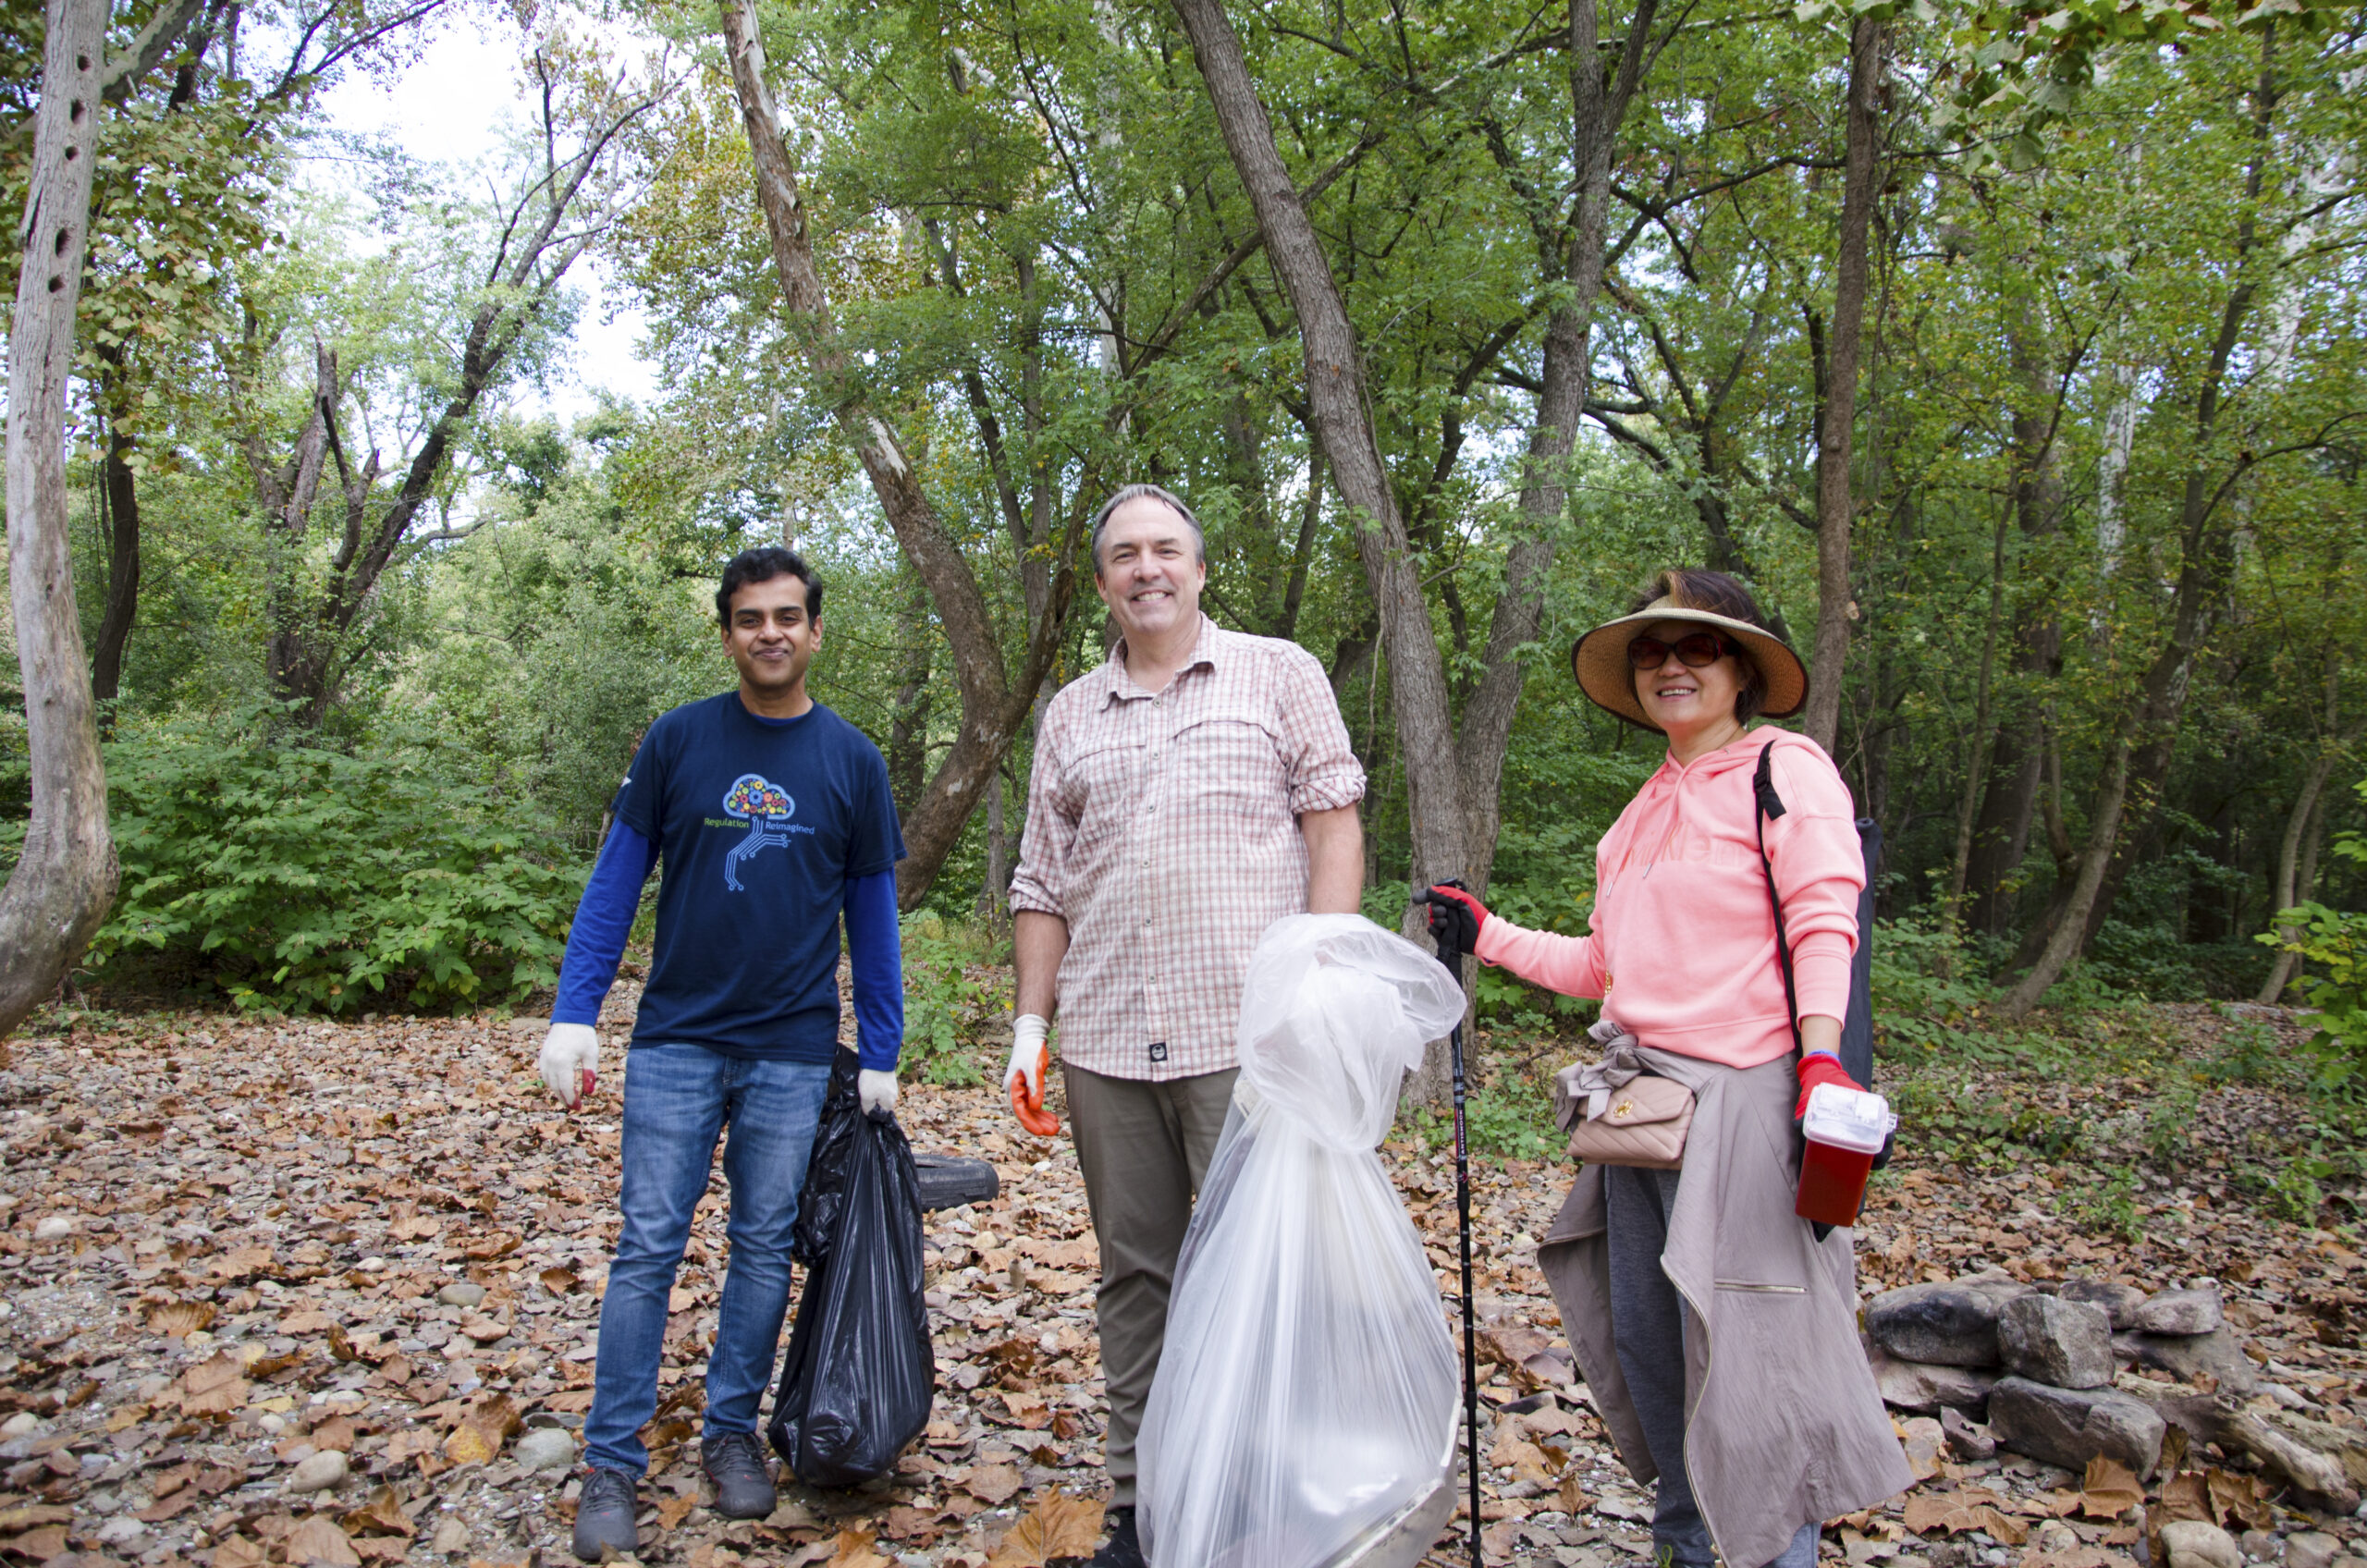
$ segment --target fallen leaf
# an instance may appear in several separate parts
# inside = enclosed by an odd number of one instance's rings
[[[1014,1525],[987,1563],[987,1568],[1046,1568],[1058,1560],[1091,1557],[1097,1550],[1103,1522],[1104,1508],[1101,1502],[1076,1499],[1056,1491],[1047,1494]]]
[[[1000,1506],[1021,1489],[1023,1479],[1019,1467],[1012,1464],[974,1464],[961,1481],[963,1488],[989,1506]]]
[[[215,1548],[211,1557],[212,1568],[264,1568],[268,1562],[268,1554],[261,1545],[243,1536],[230,1536]]]
[[[0,1543],[0,1550],[44,1562],[64,1555],[67,1550],[67,1534],[66,1525],[54,1525],[30,1531]]]
[[[407,1537],[413,1536],[416,1527],[401,1511],[400,1501],[392,1487],[383,1485],[374,1488],[361,1506],[343,1514],[338,1523],[350,1535],[382,1533]]]
[[[360,1568],[361,1560],[345,1533],[327,1514],[313,1513],[288,1534],[281,1547],[291,1568],[316,1563],[331,1564],[335,1568]]]
[[[831,1543],[834,1550],[827,1561],[828,1568],[895,1568],[894,1562],[873,1550],[875,1537],[870,1532],[850,1530],[840,1533]]]
[[[148,1326],[156,1332],[175,1338],[207,1328],[215,1320],[217,1308],[211,1301],[177,1301],[153,1308],[147,1317]]]
[[[2100,1455],[2089,1462],[2082,1483],[2079,1501],[2086,1516],[2097,1519],[2114,1519],[2144,1501],[2144,1490],[2132,1471],[2113,1459]]]
[[[662,1529],[672,1530],[698,1505],[698,1494],[694,1491],[660,1499],[656,1505],[658,1523]]]
[[[2275,1519],[2267,1499],[2268,1490],[2255,1475],[2238,1475],[2215,1467],[2205,1472],[2205,1483],[2211,1505],[2222,1525],[2232,1522],[2255,1529],[2268,1530]]]

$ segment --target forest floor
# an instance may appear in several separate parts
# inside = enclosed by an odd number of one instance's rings
[[[616,1226],[616,1078],[583,1115],[560,1114],[534,1074],[541,1021],[498,1017],[259,1023],[212,1012],[57,1013],[39,1018],[0,1076],[0,1555],[69,1568],[99,1563],[565,1562],[573,1443],[588,1404],[599,1293]],[[2367,1277],[2348,1164],[2289,1082],[2300,1029],[2273,1011],[2130,1006],[2059,1022],[2045,1048],[1981,1051],[1973,1035],[1883,1072],[1910,1118],[1897,1163],[1878,1180],[1858,1243],[1863,1291],[1998,1267],[2031,1280],[2089,1272],[2153,1289],[2212,1275],[2267,1376],[2325,1421],[2361,1427]],[[720,1175],[704,1205],[673,1303],[642,1553],[648,1562],[1024,1568],[1089,1551],[1100,1523],[1099,1385],[1091,1305],[1097,1261],[1071,1144],[1025,1137],[987,1091],[909,1084],[899,1111],[917,1147],[985,1156],[1003,1180],[995,1202],[929,1217],[939,1391],[934,1421],[891,1478],[845,1494],[787,1486],[771,1520],[731,1524],[705,1507],[695,1457],[699,1378],[725,1257]],[[1563,1165],[1486,1158],[1474,1177],[1486,1335],[1487,1560],[1595,1568],[1640,1556],[1649,1512],[1576,1386],[1533,1252],[1569,1181]],[[1917,1491],[1827,1531],[1828,1554],[1907,1568],[2099,1568],[2145,1559],[2124,1499],[2080,1495],[2081,1479],[2013,1456],[1962,1466],[1931,1455]],[[1408,1133],[1383,1153],[1450,1290],[1456,1224],[1450,1156]],[[2263,1502],[2238,1459],[2223,1478],[2264,1535],[2317,1529],[2367,1556],[2361,1525]],[[336,1451],[350,1473],[317,1492],[292,1485],[337,1469]],[[1466,1562],[1446,1539],[1432,1562]]]

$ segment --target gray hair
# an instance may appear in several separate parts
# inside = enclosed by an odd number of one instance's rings
[[[1089,551],[1097,579],[1102,571],[1100,546],[1109,520],[1117,508],[1130,501],[1140,498],[1151,498],[1160,501],[1178,514],[1193,532],[1196,560],[1204,566],[1207,559],[1204,531],[1198,520],[1183,500],[1163,487],[1152,484],[1137,483],[1122,487],[1104,502],[1093,518],[1090,529]]]

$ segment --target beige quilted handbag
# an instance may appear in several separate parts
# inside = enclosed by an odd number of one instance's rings
[[[1569,1155],[1588,1164],[1616,1165],[1672,1170],[1682,1168],[1685,1145],[1696,1108],[1695,1093],[1674,1079],[1644,1073],[1606,1093],[1573,1096],[1564,1100],[1562,1126],[1569,1133]],[[1594,1115],[1586,1113],[1597,1104],[1601,1109]]]

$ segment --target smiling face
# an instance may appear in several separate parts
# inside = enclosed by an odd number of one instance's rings
[[[1138,496],[1121,505],[1106,521],[1096,566],[1096,588],[1122,633],[1134,646],[1154,643],[1198,626],[1198,599],[1208,573],[1196,533],[1173,508],[1153,496]]]
[[[821,635],[818,621],[806,615],[806,583],[795,574],[782,573],[762,581],[744,583],[734,592],[723,639],[750,696],[775,703],[792,698],[800,692]]]
[[[1721,725],[1740,727],[1735,717],[1735,700],[1748,685],[1753,673],[1742,655],[1723,652],[1711,665],[1698,668],[1687,666],[1671,652],[1658,668],[1630,671],[1637,697],[1648,719],[1675,740],[1704,733]],[[1672,619],[1650,623],[1636,633],[1673,645],[1678,639],[1706,630],[1700,623]]]

